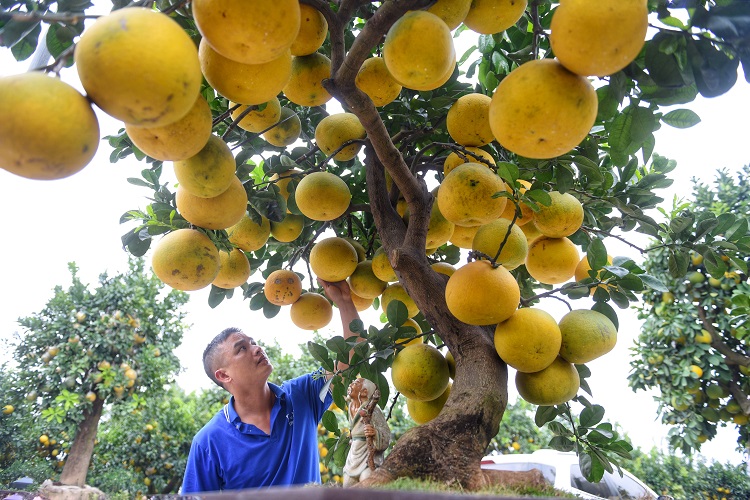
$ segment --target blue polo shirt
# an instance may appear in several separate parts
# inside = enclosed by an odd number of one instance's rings
[[[276,398],[271,414],[271,434],[267,435],[255,426],[241,421],[234,408],[234,397],[197,433],[192,442],[182,487],[182,494],[286,485],[305,484],[315,482],[320,483],[319,457],[317,435],[317,426],[327,408],[331,405],[332,397],[329,390],[322,402],[319,395],[326,382],[325,377],[313,378],[311,373],[283,383],[281,387],[268,383]]]

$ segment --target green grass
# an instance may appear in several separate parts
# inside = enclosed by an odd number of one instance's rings
[[[568,493],[557,490],[550,486],[543,488],[531,486],[511,487],[498,485],[494,486],[490,486],[477,491],[467,491],[459,485],[455,483],[447,483],[436,481],[431,481],[408,478],[400,478],[395,481],[380,487],[381,489],[407,491],[421,491],[440,492],[463,495],[486,495],[513,497],[547,497],[576,498],[576,496]]]

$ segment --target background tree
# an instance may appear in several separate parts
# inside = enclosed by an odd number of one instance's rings
[[[13,353],[17,366],[14,391],[25,390],[25,400],[19,409],[24,420],[38,420],[45,431],[38,438],[38,444],[61,470],[60,483],[83,485],[94,448],[98,425],[105,407],[115,407],[132,399],[158,393],[167,383],[171,382],[181,366],[173,351],[180,343],[185,326],[180,308],[188,300],[185,293],[174,290],[164,294],[162,283],[154,276],[145,272],[141,259],[131,259],[127,273],[112,277],[102,274],[97,289],[91,290],[77,278],[77,266],[70,264],[72,284],[66,289],[58,286],[45,308],[33,315],[19,320],[22,329]]]
[[[282,242],[280,231],[262,247],[244,252],[253,268],[262,268],[263,279],[281,268],[300,270],[311,292],[317,287],[311,271],[304,276],[312,246],[325,233],[351,237],[361,245],[367,258],[382,248],[401,285],[420,312],[418,318],[426,342],[446,346],[455,359],[455,381],[440,416],[405,433],[370,482],[388,481],[401,476],[451,478],[468,487],[486,482],[478,463],[498,430],[507,405],[508,368],[495,351],[491,326],[471,326],[458,320],[445,302],[446,278],[431,267],[434,262],[456,263],[462,258],[456,244],[432,240],[437,219],[433,189],[443,179],[442,165],[449,150],[466,155],[446,128],[446,115],[459,98],[469,94],[489,95],[527,61],[552,58],[550,31],[558,2],[532,0],[518,21],[479,36],[476,48],[456,55],[444,26],[428,21],[442,33],[443,47],[420,31],[410,35],[431,40],[428,49],[403,64],[446,62],[455,54],[458,65],[447,79],[422,91],[403,88],[396,100],[379,108],[354,83],[365,59],[384,52],[383,37],[411,10],[432,6],[428,0],[387,1],[379,5],[353,0],[334,4],[319,0],[302,0],[325,18],[329,34],[319,53],[293,62],[295,83],[284,88],[279,101],[288,110],[279,129],[263,134],[242,130],[224,89],[203,85],[201,92],[213,114],[212,130],[232,148],[236,174],[248,195],[248,216],[257,226],[270,219],[276,228],[303,221],[302,232],[290,242]],[[667,290],[626,255],[608,262],[605,240],[634,230],[668,240],[693,227],[660,224],[646,213],[662,201],[654,192],[672,183],[667,176],[677,165],[655,153],[654,132],[663,124],[687,128],[699,118],[686,108],[663,113],[660,106],[689,103],[698,95],[717,97],[735,84],[739,63],[748,61],[745,1],[672,3],[656,0],[647,3],[657,29],[638,56],[624,67],[591,74],[609,75],[595,81],[598,105],[593,127],[586,122],[583,141],[571,150],[536,156],[501,140],[481,147],[496,161],[496,172],[511,190],[495,189],[518,208],[510,214],[510,227],[523,215],[522,204],[535,213],[552,204],[552,192],[571,194],[583,205],[584,223],[569,239],[585,251],[592,270],[581,282],[554,287],[534,279],[523,265],[512,272],[525,308],[551,296],[569,303],[595,289],[593,309],[618,324],[614,305],[623,308],[639,300],[636,294],[648,287]],[[133,183],[147,188],[152,201],[146,209],[128,211],[122,221],[138,224],[123,237],[123,244],[136,256],[146,253],[155,235],[166,233],[170,244],[186,234],[205,242],[208,236],[219,251],[234,248],[225,229],[206,222],[191,224],[188,206],[180,208],[160,160],[147,156],[133,142],[137,129],[109,137],[113,161],[133,154],[147,165]],[[579,452],[583,472],[595,481],[620,457],[629,457],[630,446],[603,417],[603,409],[581,394],[574,399],[584,407],[567,404],[540,407],[535,416],[536,425],[549,424],[555,447]],[[89,5],[62,5],[74,15],[52,12],[48,4],[12,2],[3,6],[3,40],[21,60],[38,44],[40,21],[54,24],[47,43],[56,59],[48,70],[57,71],[68,62],[75,35],[84,30],[81,14]],[[403,326],[408,308],[395,302],[384,311],[388,322],[383,328],[352,325],[365,342],[356,345],[352,368],[334,383],[334,400],[342,408],[347,384],[357,373],[378,383],[384,406],[390,395],[385,374],[408,331]],[[331,220],[303,217],[303,205],[314,205],[299,186],[320,169],[336,176],[347,186],[352,200],[344,214]],[[322,106],[327,92],[359,120],[362,130],[332,149],[315,132],[331,110]],[[333,369],[333,358],[345,359],[351,347],[340,337],[323,344],[310,343],[311,352],[324,367]],[[240,285],[250,307],[272,318],[281,308],[267,299],[262,281]],[[126,53],[125,76],[112,83],[136,84],[130,75],[150,70],[130,67],[132,60],[144,65],[155,44],[150,44],[140,55],[132,45],[113,52],[114,68],[118,52]],[[202,34],[184,3],[156,2],[196,40]],[[731,258],[746,248],[747,224],[727,232],[721,252]],[[528,100],[548,111],[561,102],[554,97],[540,106],[545,93],[526,86]],[[293,128],[297,114],[302,145],[279,142],[279,132]],[[339,438],[334,456],[345,456],[347,438],[329,418],[324,419]],[[214,286],[209,301],[214,306],[233,294],[234,288]],[[364,144],[364,155],[347,160],[337,155],[343,148]],[[674,250],[678,273],[686,274],[682,239]],[[302,77],[312,66],[324,71],[308,88]],[[464,19],[476,31],[486,18],[475,11]],[[484,290],[471,286],[461,292],[481,301]],[[588,368],[579,363],[582,390],[587,391]],[[593,24],[594,30],[607,31],[603,10]],[[717,223],[706,231],[714,239],[726,229]],[[200,262],[217,271],[218,256]],[[553,125],[568,131],[565,113]],[[167,264],[162,278],[171,282],[175,274]],[[584,33],[587,47],[602,34]],[[499,249],[491,265],[506,262]],[[400,36],[396,29],[385,37],[386,44]],[[78,73],[85,74],[87,65],[78,63]],[[197,67],[188,56],[179,61]],[[187,87],[202,80],[197,73]],[[106,76],[93,64],[96,76]],[[419,89],[419,81],[404,86]],[[745,272],[743,260],[733,260]],[[217,27],[209,22],[202,31]],[[410,31],[406,22],[400,35]],[[105,109],[108,104],[92,96]],[[562,46],[554,50],[562,58]]]
[[[687,454],[715,435],[718,426],[735,425],[738,431],[738,448],[747,449],[748,439],[746,428],[750,414],[750,359],[746,342],[750,335],[746,326],[750,303],[745,263],[748,257],[745,236],[750,205],[747,166],[734,177],[720,169],[712,186],[695,182],[691,200],[676,200],[669,217],[674,237],[661,241],[649,252],[644,268],[664,282],[670,291],[647,294],[645,303],[639,309],[640,317],[645,321],[637,342],[629,381],[634,390],[657,388],[662,422],[673,425],[669,432],[670,445],[683,450]]]

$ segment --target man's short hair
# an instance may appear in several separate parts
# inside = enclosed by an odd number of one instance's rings
[[[204,369],[209,378],[216,384],[224,390],[223,384],[218,381],[215,376],[216,366],[219,359],[220,351],[219,346],[226,341],[229,336],[236,333],[243,334],[245,333],[239,328],[235,327],[230,327],[221,331],[206,347],[203,354],[203,363]]]

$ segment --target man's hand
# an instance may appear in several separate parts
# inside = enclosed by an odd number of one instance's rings
[[[348,284],[345,280],[336,282],[330,282],[322,280],[318,277],[318,282],[323,288],[325,295],[340,309],[346,304],[351,304],[351,292]]]

